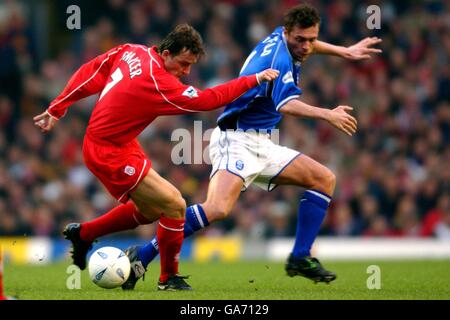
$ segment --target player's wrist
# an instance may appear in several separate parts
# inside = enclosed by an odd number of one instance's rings
[[[52,115],[49,111],[49,109],[47,109],[46,112],[47,115],[55,121],[57,121],[60,119],[54,115]]]
[[[325,108],[321,108],[322,110],[323,111],[319,113],[322,115],[321,119],[326,121],[328,122],[332,122],[332,110]]]
[[[257,83],[259,86],[261,83],[260,77],[259,79],[261,73],[256,73],[255,75]]]
[[[351,47],[341,47],[341,49],[339,51],[339,56],[345,59],[351,59],[352,57]]]

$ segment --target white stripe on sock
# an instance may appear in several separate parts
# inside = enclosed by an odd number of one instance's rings
[[[318,192],[311,190],[307,190],[304,192],[309,192],[321,198],[329,203],[331,200],[332,199]]]
[[[183,223],[183,227],[179,229],[171,228],[168,227],[164,225],[160,222],[159,221],[159,225],[168,230],[172,231],[181,232],[179,231],[184,231],[184,225]]]
[[[195,214],[197,219],[200,224],[201,228],[204,228],[205,226],[201,216],[198,208],[197,205],[195,205],[193,206],[194,212]]]
[[[159,250],[159,248],[156,238],[152,240],[151,243],[156,250]]]

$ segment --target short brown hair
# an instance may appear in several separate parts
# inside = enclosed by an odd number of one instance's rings
[[[320,23],[320,16],[317,10],[313,7],[307,4],[302,4],[292,8],[285,14],[284,19],[284,26],[288,32],[292,30],[295,26],[297,26],[303,29],[308,28]]]
[[[168,50],[173,56],[177,55],[184,50],[187,50],[199,57],[203,56],[205,53],[203,46],[203,41],[201,35],[191,26],[187,24],[180,24],[175,27],[161,42],[157,48],[157,52],[161,54],[164,50]]]

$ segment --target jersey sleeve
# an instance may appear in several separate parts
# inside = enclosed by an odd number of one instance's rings
[[[187,85],[182,84],[180,81],[165,81],[165,85],[157,86],[160,94],[168,104],[169,108],[167,108],[168,114],[183,114],[193,112],[208,111],[222,107],[238,98],[248,90],[258,85],[257,77],[255,75],[243,76],[217,86],[203,90]]]
[[[100,92],[104,87],[108,80],[112,66],[118,53],[122,50],[123,46],[118,46],[84,64],[73,74],[61,94],[55,99],[51,103],[47,110],[50,115],[55,118],[58,119],[65,115],[69,106],[75,102],[81,99]]]
[[[297,98],[303,93],[300,89],[296,84],[293,77],[292,67],[292,63],[291,59],[286,52],[280,52],[278,56],[274,58],[274,63],[272,68],[276,69],[280,71],[280,75],[273,82],[271,94],[272,100],[275,106],[277,111],[285,104],[289,101],[293,99]]]

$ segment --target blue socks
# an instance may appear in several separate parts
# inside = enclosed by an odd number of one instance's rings
[[[209,225],[209,223],[204,211],[201,205],[197,204],[191,206],[186,209],[186,217],[184,228],[184,238],[188,237],[197,231]],[[158,246],[156,236],[150,241],[150,243],[141,247],[138,251],[138,257],[142,264],[146,268],[149,263],[159,254]]]
[[[208,226],[209,222],[203,209],[201,205],[197,204],[191,206],[186,209],[186,219],[184,229],[184,239],[190,236],[197,231]]]
[[[293,258],[301,258],[306,256],[310,256],[310,249],[318,233],[331,200],[331,197],[321,192],[313,190],[306,190],[300,202],[298,212],[296,235],[296,239],[292,253]]]

